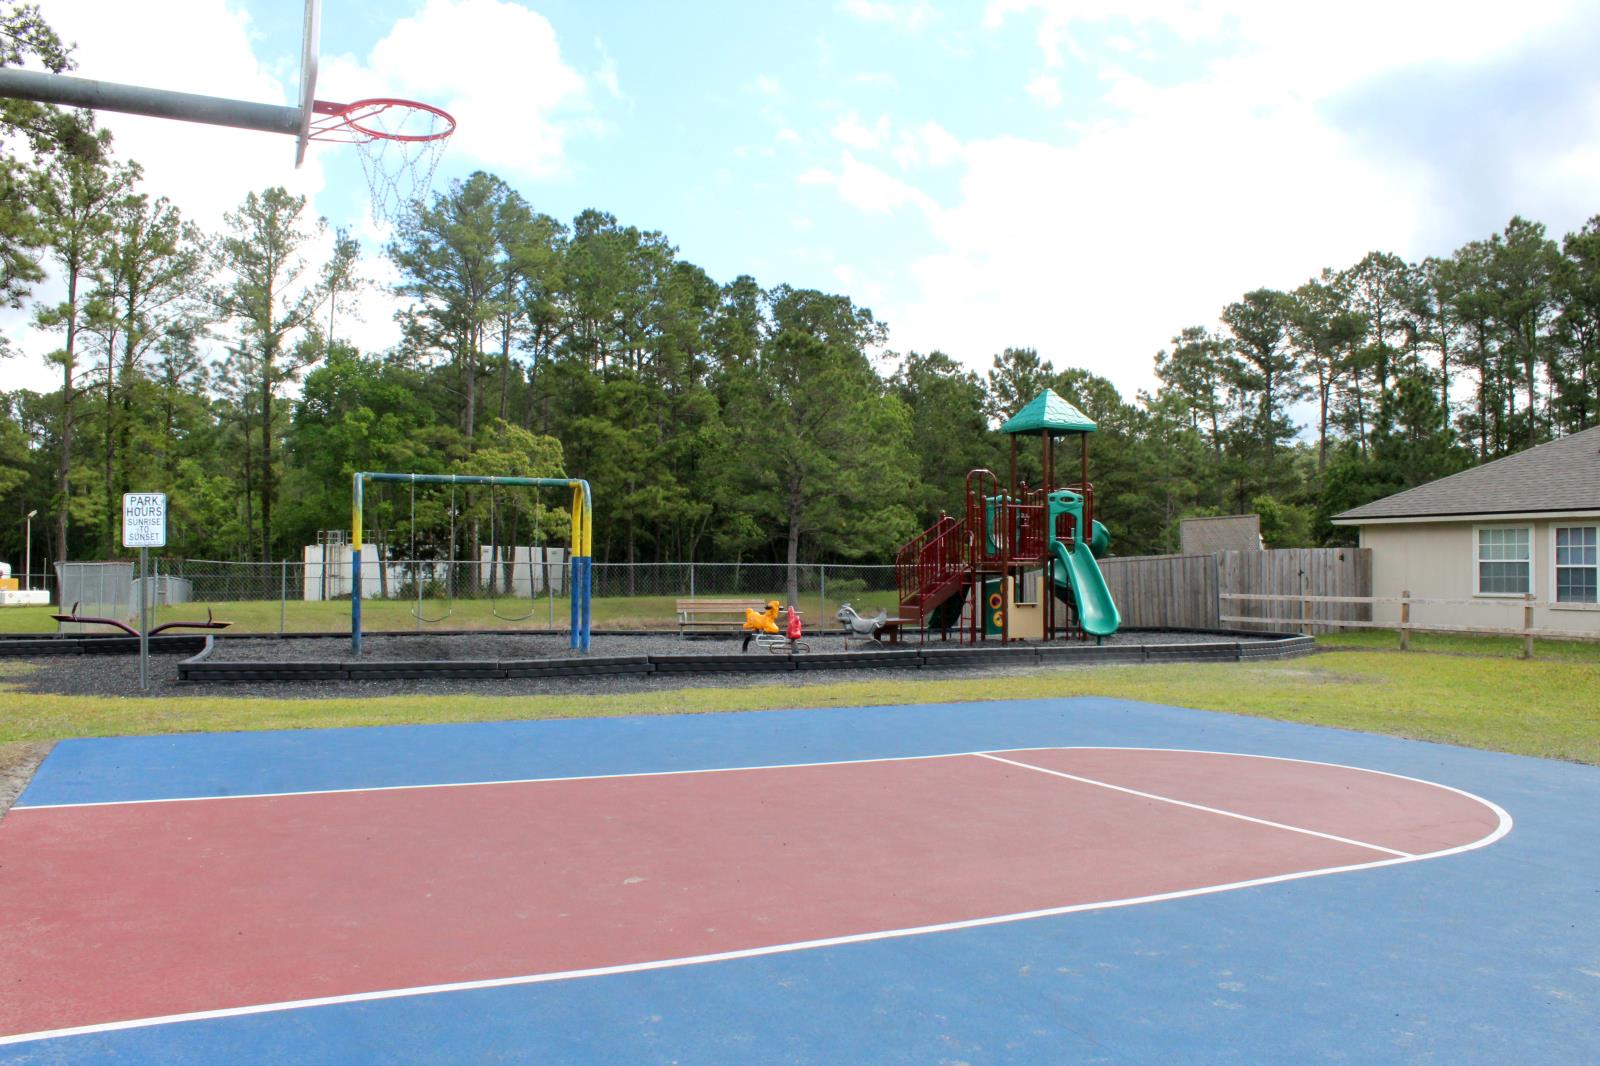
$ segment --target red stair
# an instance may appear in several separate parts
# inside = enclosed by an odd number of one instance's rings
[[[971,566],[972,544],[967,521],[945,515],[929,528],[902,547],[896,558],[896,574],[900,600],[899,616],[920,626],[932,611],[964,587]]]

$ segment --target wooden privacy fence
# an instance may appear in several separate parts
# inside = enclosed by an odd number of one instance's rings
[[[1487,604],[1480,600],[1414,597],[1406,590],[1396,597],[1354,596],[1294,596],[1241,593],[1222,593],[1219,598],[1227,605],[1249,602],[1263,604],[1251,618],[1258,621],[1260,612],[1276,613],[1269,621],[1278,629],[1294,629],[1309,635],[1318,629],[1369,628],[1397,630],[1400,650],[1408,649],[1410,632],[1441,632],[1497,636],[1520,636],[1523,640],[1523,658],[1532,658],[1534,637],[1597,640],[1596,632],[1535,627],[1534,611],[1556,605],[1538,602],[1531,593],[1519,601],[1522,611],[1522,626],[1467,625],[1413,620],[1410,614],[1414,606],[1504,610],[1506,601]],[[1371,607],[1390,604],[1399,608],[1399,621],[1370,621]],[[1368,611],[1369,619],[1361,621],[1333,620],[1318,616],[1347,610],[1352,606]],[[1245,620],[1239,616],[1221,615],[1221,622],[1234,623]]]
[[[1117,604],[1124,625],[1132,627],[1214,629],[1219,628],[1218,611],[1219,574],[1216,556],[1208,554],[1110,558],[1099,562],[1113,600]]]
[[[1277,630],[1300,627],[1298,618],[1287,622],[1270,601],[1257,606],[1259,597],[1330,601],[1313,622],[1325,628],[1371,620],[1371,607],[1360,601],[1372,592],[1371,550],[1348,548],[1218,552],[1214,554],[1108,558],[1099,564],[1126,626],[1155,628],[1240,629]]]
[[[1371,606],[1364,601],[1373,594],[1371,549],[1345,548],[1321,548],[1219,553],[1219,621],[1228,628],[1272,630],[1298,629],[1306,633],[1371,622]],[[1286,597],[1302,603],[1301,617],[1285,622],[1283,612],[1261,597]],[[1322,608],[1307,615],[1303,605],[1321,600]]]

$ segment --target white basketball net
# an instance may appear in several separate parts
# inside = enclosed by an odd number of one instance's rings
[[[395,219],[431,187],[433,174],[455,124],[449,115],[426,106],[398,100],[364,100],[318,119],[311,135],[318,140],[354,144],[368,184],[373,218],[379,223]]]

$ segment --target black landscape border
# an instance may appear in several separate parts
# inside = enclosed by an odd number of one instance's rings
[[[1204,630],[1183,630],[1210,636],[1231,636],[1244,639],[1183,643],[1094,645],[1087,643],[1022,644],[965,646],[936,643],[842,653],[826,651],[779,655],[758,652],[715,654],[655,654],[631,656],[578,656],[546,659],[458,660],[358,660],[303,662],[245,661],[209,661],[213,638],[205,637],[206,647],[178,665],[179,682],[191,684],[279,681],[478,679],[482,680],[535,677],[564,678],[604,675],[772,674],[799,671],[881,669],[885,668],[942,670],[999,666],[1029,666],[1195,662],[1239,662],[1296,658],[1316,652],[1315,639],[1303,635]],[[482,635],[488,631],[474,630],[430,635]],[[396,636],[415,635],[401,630]]]

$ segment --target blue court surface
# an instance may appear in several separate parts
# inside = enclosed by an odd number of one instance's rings
[[[1510,830],[1486,845],[1437,857],[1127,905],[686,964],[405,994],[117,1027],[0,1045],[0,1063],[614,1062],[1155,1063],[1600,1063],[1600,768],[1165,706],[1086,698],[924,706],[84,740],[58,744],[0,831],[0,888],[15,871],[26,820],[79,805],[295,794],[854,762],[1054,748],[1146,748],[1273,757],[1397,774],[1480,797],[1509,815]],[[0,959],[0,994],[22,965]],[[185,803],[139,807],[160,820]],[[1087,860],[1065,848],[1055,857],[1065,868]]]

